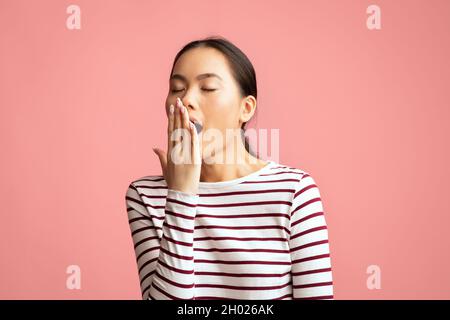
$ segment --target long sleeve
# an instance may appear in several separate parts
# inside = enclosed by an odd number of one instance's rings
[[[297,184],[293,198],[290,214],[290,232],[289,243],[292,267],[292,271],[293,299],[334,299],[333,294],[333,289],[331,259],[328,238],[328,231],[319,189],[314,180],[309,174],[305,172]]]
[[[193,246],[194,222],[198,200],[199,196],[175,190],[168,189],[165,206],[154,206],[153,209],[164,209],[164,219],[161,227],[155,226],[154,219],[159,218],[152,216],[136,187],[131,183],[126,194],[126,203],[129,223],[133,241],[138,267],[142,296],[143,300],[157,300],[194,299],[194,269]]]

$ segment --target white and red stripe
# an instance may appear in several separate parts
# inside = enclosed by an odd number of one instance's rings
[[[168,189],[163,176],[146,176],[132,182],[126,191],[126,203],[130,227],[136,255],[142,295],[142,299],[244,299],[333,299],[333,284],[327,226],[319,190],[313,178],[307,172],[270,161],[267,166],[245,177],[216,183],[200,182],[198,195]]]

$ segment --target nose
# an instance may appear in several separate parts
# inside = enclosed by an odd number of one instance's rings
[[[194,110],[197,109],[195,99],[192,92],[186,91],[187,92],[183,95],[178,96],[181,100],[184,106],[188,109]]]
[[[180,99],[183,105],[184,106],[188,109],[193,109],[192,107],[192,103],[189,103],[191,102],[183,97],[180,97]]]
[[[184,106],[188,109],[188,113],[194,114],[194,118],[197,110],[199,109],[195,101],[192,97],[192,95],[190,95],[187,93],[183,96],[179,96],[180,99],[183,105]],[[198,133],[199,133],[202,131],[203,127],[204,126],[200,123],[196,121],[195,120],[194,124]]]

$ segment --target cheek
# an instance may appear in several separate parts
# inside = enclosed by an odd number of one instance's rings
[[[222,131],[228,128],[233,128],[237,126],[237,116],[233,106],[226,104],[221,105],[216,105],[216,107],[209,109],[207,115],[205,112],[206,125],[211,128],[215,128]]]
[[[215,128],[220,130],[224,130],[228,128],[233,128],[238,126],[239,112],[239,102],[236,98],[237,93],[223,89],[216,94],[212,94],[205,96],[204,104],[203,113],[204,113],[206,126],[211,128]]]

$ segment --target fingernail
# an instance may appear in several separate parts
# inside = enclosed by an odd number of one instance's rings
[[[175,113],[174,112],[174,106],[171,104],[169,109],[171,114]]]

